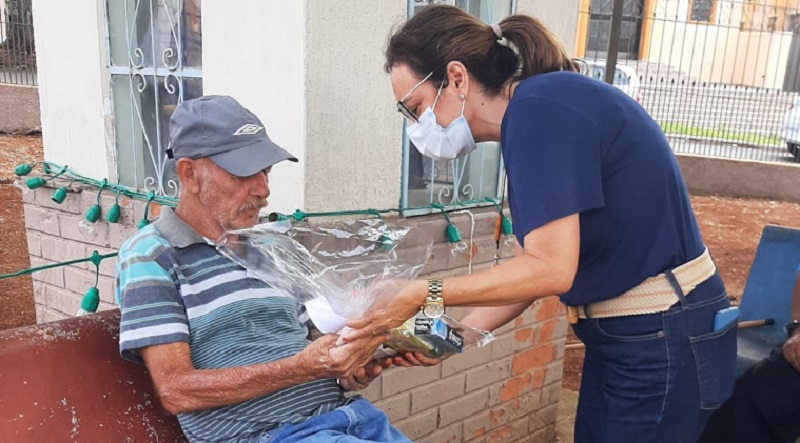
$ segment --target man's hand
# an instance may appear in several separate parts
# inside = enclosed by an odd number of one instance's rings
[[[373,360],[369,362],[363,367],[358,369],[349,377],[339,379],[339,384],[346,390],[353,390],[351,391],[361,390],[365,388],[386,369],[392,366],[392,358],[385,358],[378,360]]]
[[[340,340],[340,336],[333,334],[327,334],[314,341],[298,355],[306,372],[315,376],[314,378],[330,378],[347,379],[353,376],[357,371],[365,366],[371,361],[375,349],[390,337],[383,335],[378,335],[361,338],[337,344]]]
[[[800,373],[800,329],[795,329],[784,344],[783,349],[785,359]]]

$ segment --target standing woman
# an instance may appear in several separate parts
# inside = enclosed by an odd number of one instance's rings
[[[409,120],[408,137],[423,155],[449,160],[471,153],[478,141],[500,141],[509,183],[508,199],[520,248],[516,257],[488,270],[471,275],[440,280],[412,281],[387,308],[352,322],[351,337],[382,333],[420,312],[432,317],[441,315],[441,306],[478,306],[463,322],[471,326],[492,330],[513,319],[538,298],[557,294],[567,307],[574,332],[587,345],[575,432],[576,442],[695,442],[709,415],[731,393],[736,349],[735,321],[714,329],[715,313],[729,306],[724,286],[703,243],[677,162],[660,128],[639,104],[614,87],[581,75],[556,36],[535,18],[516,14],[491,27],[453,6],[430,6],[410,19],[389,40],[385,62],[399,111]],[[431,364],[428,360],[407,353],[404,363]]]

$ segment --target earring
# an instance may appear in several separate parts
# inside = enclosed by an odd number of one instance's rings
[[[461,92],[458,96],[459,99],[463,101],[465,100],[465,95],[462,93]]]

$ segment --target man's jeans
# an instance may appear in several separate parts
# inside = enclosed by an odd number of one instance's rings
[[[736,321],[715,333],[713,327],[715,312],[730,305],[720,278],[716,275],[701,284],[686,297],[678,292],[679,302],[666,312],[636,316],[582,320],[572,328],[585,345],[586,349],[575,429],[575,442],[662,442],[695,443],[712,412],[730,395],[733,388],[736,353]]]
[[[250,441],[254,443],[292,443],[296,442],[313,443],[326,443],[330,442],[345,443],[375,442],[388,443],[407,443],[412,442],[389,423],[385,414],[373,406],[366,399],[359,399],[332,411],[312,418],[301,423],[282,425]]]

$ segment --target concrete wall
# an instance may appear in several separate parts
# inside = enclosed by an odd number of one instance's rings
[[[33,0],[33,17],[37,56],[38,79],[45,160],[66,164],[82,174],[97,177],[110,177],[114,167],[111,163],[112,135],[105,126],[111,127],[111,114],[109,90],[110,78],[107,69],[104,25],[103,0],[89,0],[77,2],[66,2],[58,0]]]
[[[579,0],[561,0],[557,1],[547,0],[517,0],[517,13],[527,14],[535,17],[541,20],[562,39],[565,46],[570,53],[575,46],[576,32],[579,16]]]
[[[305,183],[309,157],[307,146],[307,125],[309,121],[305,99],[307,93],[306,62],[306,2],[294,0],[260,2],[256,1],[202,0],[203,49],[203,82],[204,94],[223,94],[233,96],[261,118],[271,139],[295,155],[301,161],[297,164],[284,163],[275,168],[271,178],[273,183],[270,204],[274,210],[289,212],[306,207]]]
[[[692,195],[713,195],[730,197],[755,198],[800,202],[800,164],[781,164],[687,155],[682,154],[677,156],[687,186]]]
[[[355,2],[348,0],[307,1],[306,34],[308,49],[306,54],[307,76],[307,164],[305,188],[307,209],[313,211],[352,209],[370,207],[397,207],[400,201],[402,158],[402,120],[396,111],[388,75],[383,72],[385,43],[392,27],[404,21],[407,15],[407,0],[397,0],[374,2]]]
[[[0,133],[24,134],[33,132],[37,132],[41,130],[41,122],[39,110],[39,97],[37,87],[12,85],[8,84],[0,84]]]
[[[385,411],[393,423],[414,441],[436,442],[549,442],[553,440],[562,371],[567,325],[563,307],[554,296],[535,303],[517,319],[495,332],[496,338],[488,347],[471,350],[430,368],[391,369],[361,393]],[[82,215],[96,200],[96,190],[70,192],[64,203],[57,205],[50,201],[54,188],[44,187],[24,195],[26,225],[32,267],[88,256],[94,249],[103,254],[114,251],[136,230],[132,227],[143,216],[143,202],[122,199],[122,221],[114,225],[98,220],[91,235],[86,236],[76,229]],[[94,284],[95,273],[91,262],[72,266],[54,268],[34,274],[34,294],[38,323],[73,317],[80,304],[82,294]],[[441,215],[412,218],[404,221],[429,233],[435,242],[432,256],[423,273],[427,276],[447,277],[468,273],[469,260],[465,255],[451,256],[445,234],[446,223]],[[495,250],[493,238],[494,209],[475,210],[472,265],[475,271],[491,266]],[[106,259],[100,265],[99,290],[102,310],[114,309],[114,259]],[[468,214],[450,216],[468,243],[471,224]],[[113,196],[103,195],[100,205],[106,210],[113,202]],[[458,318],[467,313],[468,309],[451,309],[449,313]],[[157,216],[161,207],[151,205],[151,216]],[[502,255],[507,258],[513,252],[505,247]]]

